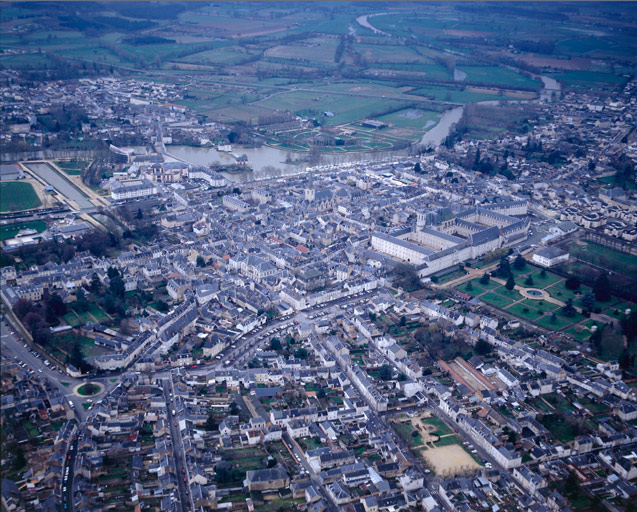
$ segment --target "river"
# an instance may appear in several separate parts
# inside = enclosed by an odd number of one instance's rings
[[[222,173],[226,179],[232,182],[241,182],[256,181],[298,174],[305,171],[309,164],[303,161],[307,157],[307,153],[295,153],[269,146],[263,146],[259,148],[234,148],[233,153],[237,155],[245,154],[248,158],[248,165],[252,168],[252,172],[234,173]],[[231,155],[211,147],[195,147],[179,145],[167,146],[167,152],[179,159],[191,164],[205,166],[212,164],[234,164],[235,160]],[[448,135],[451,128],[462,117],[463,107],[457,107],[446,111],[442,114],[437,124],[423,135],[420,142],[423,146],[439,146]],[[405,156],[409,153],[408,149],[376,153],[368,153],[354,152],[343,154],[328,154],[322,153],[320,157],[320,165],[337,164],[367,159],[378,160],[391,156]]]
[[[303,161],[307,157],[307,153],[296,153],[268,146],[263,146],[259,148],[234,148],[233,153],[237,155],[245,154],[248,158],[248,165],[252,168],[252,172],[234,173],[222,173],[228,181],[239,183],[264,180],[298,174],[304,172],[309,164]],[[235,159],[227,153],[218,151],[214,148],[204,147],[195,147],[175,145],[167,147],[167,151],[179,159],[191,164],[205,166],[216,163],[221,164],[235,164]],[[439,122],[422,136],[420,142],[422,146],[439,146],[449,134],[454,124],[460,120],[465,107],[456,107],[444,112],[441,116]],[[367,153],[355,152],[343,154],[320,154],[320,165],[336,164],[364,160],[364,159],[379,160],[393,156],[405,156],[409,153],[408,149],[378,153]],[[555,94],[559,95],[560,85],[557,81],[549,77],[539,76],[545,87],[541,90],[539,98],[529,101],[550,101]],[[485,104],[496,104],[502,100],[479,102]],[[530,100],[517,100],[522,103]]]
[[[232,173],[221,173],[228,181],[238,183],[264,180],[298,174],[306,171],[309,164],[303,160],[307,158],[308,153],[295,153],[277,148],[266,146],[258,148],[234,148],[233,153],[239,155],[245,154],[248,158],[248,165],[252,168],[252,172]],[[235,159],[230,155],[211,147],[196,147],[175,145],[167,147],[168,153],[183,161],[195,165],[207,166],[211,164],[235,164]],[[398,152],[390,152],[368,153],[354,152],[343,154],[320,154],[320,162],[316,165],[327,165],[358,161],[365,159],[375,160],[384,158],[391,155],[407,154],[406,149]]]

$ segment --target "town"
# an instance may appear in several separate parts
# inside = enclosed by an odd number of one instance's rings
[[[637,493],[637,178],[637,79],[633,75],[614,88],[582,90],[547,80],[534,98],[447,105],[456,116],[441,139],[374,147],[390,126],[373,115],[354,121],[311,147],[281,156],[283,133],[316,129],[317,117],[276,113],[255,128],[204,116],[189,104],[188,85],[123,76],[88,76],[70,80],[23,80],[18,70],[2,68],[1,256],[2,510],[277,511],[559,511],[634,510]],[[470,135],[484,118],[508,127],[487,137]],[[324,151],[349,144],[362,132],[369,135],[370,150]],[[340,115],[325,109],[318,119]]]

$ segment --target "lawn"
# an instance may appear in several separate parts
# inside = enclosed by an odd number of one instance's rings
[[[427,418],[421,418],[422,423],[435,426],[436,430],[432,432],[434,435],[443,436],[452,433],[451,429],[447,426],[445,422],[440,419],[436,417],[431,417]]]
[[[461,442],[459,438],[455,435],[448,435],[444,437],[442,437],[437,441],[433,443],[437,447],[446,446],[456,444],[461,444]]]
[[[466,275],[467,271],[463,270],[455,269],[450,272],[438,276],[438,284],[443,284],[453,280],[457,279]]]
[[[545,271],[542,277],[542,270],[537,269],[530,274],[534,282],[534,287],[539,288],[543,288],[550,285],[555,283],[563,279],[562,277],[554,273]]]
[[[597,178],[596,181],[607,185],[611,185],[612,187],[619,186],[616,180],[616,175],[614,175]],[[628,181],[624,183],[624,187],[628,190],[633,190],[637,189],[637,185],[634,182]]]
[[[480,300],[492,305],[503,309],[513,303],[514,301],[503,296],[492,292],[490,292],[480,296]]]
[[[412,436],[413,429],[410,422],[398,422],[393,424],[394,428],[398,434],[409,447],[414,448],[422,445],[422,439],[420,435]]]
[[[39,431],[35,425],[30,421],[26,421],[24,425],[26,430],[29,435],[29,436],[33,438],[38,436],[39,435]]]
[[[575,409],[569,400],[560,395],[556,393],[550,393],[543,396],[543,398],[553,406],[557,411],[564,412],[571,412],[575,411]]]
[[[562,418],[560,416],[553,414],[546,414],[540,421],[551,433],[556,439],[563,443],[568,443],[574,440],[578,434],[578,430],[575,425],[571,424],[568,417]],[[594,424],[588,420],[584,425],[591,430]]]
[[[555,304],[548,302],[544,300],[538,300],[526,299],[519,303],[528,308],[533,308],[543,312],[551,312],[559,308],[559,306]]]
[[[513,301],[517,301],[521,299],[522,299],[522,297],[518,291],[514,289],[512,290],[508,290],[505,286],[501,286],[503,287],[499,288],[494,292],[500,295]]]
[[[565,302],[570,298],[575,301],[579,296],[582,296],[591,290],[589,286],[582,285],[576,290],[571,290],[565,287],[565,280],[561,280],[554,284],[546,287],[545,290],[554,298],[560,301]]]
[[[84,322],[77,316],[77,314],[72,311],[70,311],[64,315],[63,318],[66,323],[72,327],[77,327],[81,325],[83,325]]]
[[[493,291],[501,287],[504,286],[490,278],[487,284],[480,283],[480,277],[479,279],[473,280],[473,284],[486,290],[489,290]]]
[[[103,311],[99,305],[95,304],[91,304],[88,311],[99,323],[108,322],[112,320],[110,316],[109,316]]]
[[[535,322],[539,325],[547,329],[554,330],[560,330],[571,324],[576,323],[584,317],[580,315],[570,318],[565,317],[561,315],[557,314],[555,317],[554,321],[551,320],[551,316],[544,316]]]
[[[61,169],[68,175],[75,176],[81,175],[84,170],[90,165],[90,161],[73,159],[74,160],[62,160],[54,161],[54,164]]]
[[[540,318],[543,314],[538,311],[537,309],[527,306],[522,303],[518,303],[511,306],[505,310],[514,314],[529,321],[534,322]]]
[[[590,337],[592,333],[589,329],[583,329],[579,330],[574,326],[569,328],[564,331],[565,333],[571,335],[575,339],[580,342],[587,341]]]
[[[35,221],[21,222],[17,223],[4,225],[0,226],[0,240],[4,240],[12,238],[16,236],[19,231],[26,229],[33,229],[40,233],[44,231],[47,227],[45,222],[40,220]]]
[[[522,280],[529,274],[536,269],[533,267],[528,264],[527,264],[521,269],[514,268],[513,264],[510,268],[512,274],[513,274],[514,278],[519,285],[519,283],[520,279],[522,278]]]
[[[529,404],[533,406],[534,408],[540,412],[545,412],[550,413],[556,410],[543,400],[542,397],[537,397],[529,401]]]
[[[77,393],[82,396],[93,396],[99,393],[103,388],[102,386],[90,382],[86,382],[88,383],[84,384],[77,389]]]
[[[7,212],[20,211],[38,207],[42,205],[33,187],[30,183],[22,182],[4,182],[0,184],[0,212]]]
[[[321,442],[319,440],[318,443],[314,437],[307,437],[302,439],[303,443],[306,445],[308,450],[319,448],[323,446]]]
[[[614,270],[629,276],[633,276],[637,275],[637,257],[632,255],[615,250],[590,241],[586,241],[584,246],[574,242],[568,245],[568,249],[572,256],[591,263],[605,267],[609,266]]]
[[[90,304],[88,311],[84,312],[79,312],[74,309],[72,311],[82,324],[99,322],[98,323],[108,322],[112,319],[96,304]],[[66,314],[65,317],[66,320]]]

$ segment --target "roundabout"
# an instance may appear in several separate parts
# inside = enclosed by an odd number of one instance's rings
[[[97,395],[103,392],[105,388],[103,384],[96,382],[88,382],[78,385],[73,389],[73,393],[77,396],[84,398],[89,398]]]

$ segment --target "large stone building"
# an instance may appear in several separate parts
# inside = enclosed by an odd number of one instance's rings
[[[158,194],[158,190],[156,185],[150,181],[145,179],[138,179],[136,180],[129,180],[116,183],[111,190],[111,195],[114,200],[126,200]]]
[[[448,208],[442,208],[435,211],[418,213],[416,225],[387,234],[378,232],[372,234],[372,248],[399,261],[415,265],[421,277],[430,275],[467,260],[476,258],[501,247],[509,245],[526,237],[529,225],[528,220],[519,219],[511,215],[527,215],[527,201],[510,201],[475,207],[455,214]]]

